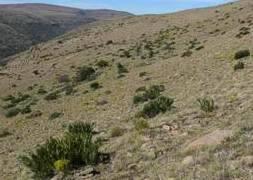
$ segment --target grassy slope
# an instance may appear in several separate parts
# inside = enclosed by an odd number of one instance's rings
[[[28,51],[17,55],[6,67],[1,70],[0,83],[0,94],[4,96],[23,91],[40,101],[32,107],[33,111],[39,110],[43,112],[41,117],[26,119],[24,115],[19,115],[13,118],[7,119],[1,114],[1,126],[8,129],[13,134],[1,139],[0,155],[2,168],[0,172],[5,179],[13,179],[19,170],[16,158],[19,154],[34,147],[43,142],[52,135],[62,134],[63,126],[70,122],[79,120],[96,122],[98,129],[103,137],[109,137],[103,148],[107,152],[115,152],[110,164],[97,166],[97,169],[101,171],[101,175],[97,175],[94,179],[128,179],[132,177],[140,177],[140,179],[166,179],[171,178],[180,179],[218,179],[226,177],[230,178],[251,179],[250,167],[242,163],[241,159],[246,156],[252,156],[251,131],[252,127],[252,88],[253,82],[252,71],[253,65],[251,57],[245,60],[245,69],[235,72],[232,67],[236,62],[233,58],[235,52],[241,49],[252,49],[252,37],[250,33],[240,38],[235,37],[243,26],[252,29],[253,13],[253,5],[251,1],[242,1],[213,8],[194,10],[159,16],[146,16],[126,18],[122,21],[99,23],[89,28],[81,28],[77,31],[69,33],[55,40],[39,45],[40,50]],[[165,95],[175,98],[175,109],[171,112],[166,113],[149,120],[150,128],[143,133],[136,132],[133,123],[136,119],[134,115],[140,108],[133,105],[132,100],[137,88],[155,84],[163,84],[166,88]],[[76,73],[78,67],[84,65],[94,65],[100,60],[105,60],[110,63],[110,67],[105,68],[97,80],[104,87],[95,91],[89,89],[89,83],[84,83],[76,87],[77,93],[71,97],[63,95],[55,101],[49,102],[43,100],[43,96],[36,94],[38,86],[42,85],[49,91],[55,90],[60,85],[56,80],[58,75],[68,74],[71,78]],[[235,136],[233,142],[228,140],[221,145],[192,151],[186,151],[187,145],[202,136],[217,129],[225,129],[232,130]],[[214,113],[207,115],[203,114],[196,103],[196,99],[204,96],[213,97],[218,108]],[[141,44],[143,57],[149,53],[144,47],[148,40],[155,54],[150,58],[142,58],[136,54],[136,47]],[[120,62],[128,68],[129,72],[124,78],[118,79],[116,63]],[[117,126],[125,129],[122,137],[110,138],[110,130]],[[199,42],[192,50],[192,57],[180,57],[191,45],[190,40]],[[57,110],[64,113],[64,117],[52,121],[48,120],[49,115]],[[193,165],[182,165],[182,160],[189,155],[193,156],[195,160]],[[120,57],[120,49],[130,50],[131,58]],[[166,43],[175,42],[173,51],[167,48]],[[109,103],[101,107],[96,104],[104,99]],[[139,77],[140,72],[148,72],[146,77]],[[28,91],[27,87],[37,84],[32,91]],[[40,75],[34,75],[33,70],[39,70]],[[113,44],[105,45],[109,40],[113,40]],[[205,46],[200,50],[194,50],[200,46]],[[105,92],[111,90],[111,95]],[[89,90],[87,94],[82,92]]]

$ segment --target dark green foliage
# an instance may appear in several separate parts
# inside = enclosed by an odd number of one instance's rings
[[[102,87],[98,82],[94,82],[90,84],[90,88],[94,90],[96,90]]]
[[[172,109],[172,105],[174,102],[175,101],[171,98],[166,97],[162,96],[161,96],[156,99],[151,101],[144,105],[144,107],[142,111],[141,112],[141,116],[145,118],[152,118],[161,113],[165,113],[165,112],[170,110]]]
[[[47,91],[42,87],[39,88],[37,93],[39,94],[43,94],[42,95],[47,93]]]
[[[152,100],[160,96],[161,94],[165,89],[166,88],[162,85],[154,85],[152,86],[148,89],[144,90],[143,88],[144,92],[143,93],[135,95],[133,99],[133,103],[136,104],[145,102],[149,100]]]
[[[53,176],[56,170],[55,163],[60,160],[68,161],[69,163],[68,168],[76,168],[81,166],[92,165],[97,164],[100,160],[100,154],[98,150],[100,146],[100,141],[96,140],[93,140],[93,136],[92,131],[93,125],[83,124],[85,123],[74,124],[74,130],[68,131],[61,139],[57,138],[52,138],[48,140],[45,144],[38,147],[35,151],[28,154],[20,157],[20,161],[34,173],[35,178],[42,179],[47,179]],[[84,125],[85,127],[89,126],[89,128],[85,130]],[[73,125],[70,126],[73,127]]]
[[[58,93],[56,92],[51,92],[53,93],[48,93],[50,94],[46,95],[44,99],[48,101],[55,100],[59,97]]]
[[[240,61],[238,62],[234,65],[234,69],[235,71],[240,69],[244,69],[244,63]]]
[[[135,92],[141,92],[146,91],[146,87],[144,86],[137,88]]]
[[[200,99],[197,99],[197,101],[199,104],[201,110],[207,113],[209,112],[213,112],[215,109],[215,107],[214,100],[210,98],[204,98]]]
[[[52,120],[60,117],[64,114],[60,112],[55,112],[53,113],[49,116],[49,120]]]
[[[68,130],[69,132],[74,134],[83,133],[93,133],[93,132],[95,125],[96,124],[90,123],[77,122],[73,123],[68,126]]]
[[[18,96],[16,97],[14,97],[10,100],[12,104],[17,104],[26,100],[31,97],[29,96],[31,95],[26,94],[18,93]]]
[[[125,68],[127,67],[125,67],[120,63],[117,64],[118,72],[119,74],[128,73],[128,70]]]
[[[20,109],[18,108],[11,108],[13,109],[9,109],[6,113],[5,115],[8,119],[9,118],[13,117],[19,114],[20,113]]]
[[[10,101],[16,98],[12,95],[8,95],[8,96],[2,98],[3,101]]]
[[[236,51],[234,58],[235,59],[239,59],[244,58],[250,56],[250,51],[248,50],[241,50],[237,52]]]
[[[182,57],[190,57],[192,55],[192,51],[188,50],[184,52],[183,53],[181,56]]]
[[[77,72],[76,75],[76,81],[79,82],[93,80],[95,77],[96,72],[94,68],[86,66],[81,67]]]
[[[7,129],[0,129],[0,138],[2,138],[12,135]]]
[[[141,72],[140,74],[139,72],[139,77],[143,77],[147,75],[147,72]]]
[[[21,114],[27,114],[32,112],[32,111],[30,106],[26,106],[26,107],[20,110]]]
[[[104,68],[110,65],[109,64],[108,62],[104,60],[100,60],[100,61],[96,63],[97,66],[101,68]]]
[[[7,109],[12,108],[16,106],[16,104],[8,103],[10,104],[3,105],[2,107],[3,109]]]

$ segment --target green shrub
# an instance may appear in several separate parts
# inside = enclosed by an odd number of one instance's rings
[[[53,113],[49,116],[49,120],[52,120],[60,117],[64,114],[60,112],[55,112]]]
[[[12,108],[16,106],[16,104],[8,103],[10,104],[3,105],[2,107],[3,109],[7,109]]]
[[[93,133],[94,127],[95,125],[92,123],[74,122],[76,123],[73,123],[68,126],[68,130],[69,132],[74,134],[85,133]]]
[[[143,86],[138,88],[134,91],[137,92],[143,92],[147,90],[145,86]]]
[[[69,131],[61,138],[53,138],[49,139],[46,143],[38,147],[35,152],[31,152],[27,155],[22,155],[24,156],[19,157],[20,161],[33,172],[35,177],[41,179],[47,179],[53,176],[56,171],[65,171],[72,168],[76,168],[81,166],[92,165],[97,164],[100,160],[100,152],[99,154],[100,141],[96,140],[93,140],[93,136],[90,130],[84,131],[81,127],[82,131],[76,131],[73,133]],[[90,127],[94,127],[91,124]],[[84,126],[80,123],[79,125]]]
[[[39,88],[37,93],[39,94],[43,94],[42,95],[47,93],[47,91],[42,87]]]
[[[8,96],[2,98],[3,101],[10,101],[16,98],[12,95],[8,95]]]
[[[128,73],[128,71],[125,66],[124,66],[120,63],[117,64],[118,72],[119,74]]]
[[[137,131],[141,131],[145,129],[148,129],[149,128],[149,124],[147,120],[143,119],[139,119],[135,121],[134,122],[134,126]]]
[[[44,99],[48,101],[55,100],[59,97],[58,93],[56,92],[51,92],[53,93],[48,93],[50,94],[46,95]]]
[[[20,113],[20,109],[18,108],[11,108],[13,109],[9,109],[6,113],[5,115],[8,119],[9,118],[13,117],[19,114]]]
[[[140,72],[139,75],[139,77],[143,77],[147,75],[147,72]]]
[[[94,90],[96,90],[102,87],[98,82],[94,82],[90,84],[90,88]]]
[[[156,99],[151,101],[144,105],[143,110],[142,110],[140,115],[145,118],[152,118],[161,113],[165,113],[165,112],[170,110],[172,109],[172,105],[174,102],[175,101],[171,98],[166,97],[162,96],[161,96]]]
[[[234,69],[235,71],[240,69],[244,69],[244,63],[240,61],[238,62],[234,65]]]
[[[81,67],[77,72],[76,75],[76,80],[77,82],[88,81],[93,80],[95,78],[95,74],[96,72],[94,68],[86,66]]]
[[[207,113],[209,112],[213,112],[215,109],[215,107],[214,100],[210,98],[209,99],[207,98],[203,98],[201,99],[197,99],[197,101],[199,104],[201,110]]]
[[[109,64],[108,62],[104,60],[100,60],[100,61],[96,63],[97,66],[101,68],[104,68],[110,65]]]
[[[137,104],[145,102],[149,100],[151,100],[155,99],[161,95],[161,91],[162,93],[165,89],[166,88],[162,85],[154,85],[150,87],[144,91],[144,88],[142,86],[141,90],[145,92],[141,93],[143,94],[138,94],[134,96],[133,101],[134,104]],[[136,91],[140,91],[139,87]]]
[[[182,57],[190,57],[192,55],[192,51],[188,50],[184,52],[183,52],[181,56]]]
[[[11,103],[13,104],[17,104],[26,100],[31,97],[29,96],[31,95],[26,94],[18,93],[18,96],[11,99]]]
[[[32,112],[31,108],[28,104],[26,107],[20,110],[21,114],[27,114]]]
[[[0,138],[2,138],[12,135],[12,133],[11,133],[6,129],[0,129]]]
[[[250,56],[250,51],[248,50],[241,50],[237,52],[236,51],[234,58],[235,59],[239,59],[244,58]]]

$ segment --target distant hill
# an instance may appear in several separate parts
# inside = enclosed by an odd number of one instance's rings
[[[113,18],[118,17],[128,16],[132,14],[124,12],[109,10],[82,10],[74,8],[64,7],[52,5],[42,4],[13,4],[9,5],[0,5],[0,61],[5,57],[9,56],[21,51],[25,50],[32,45],[51,39],[81,25],[93,22],[99,20],[104,20]]]

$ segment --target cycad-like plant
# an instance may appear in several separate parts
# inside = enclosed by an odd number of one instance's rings
[[[49,139],[46,143],[38,147],[35,151],[28,154],[20,157],[21,162],[27,167],[34,173],[34,177],[38,179],[46,179],[54,175],[58,170],[67,171],[63,168],[74,168],[79,166],[92,165],[98,163],[100,158],[99,148],[101,144],[99,140],[93,140],[93,133],[94,124],[91,124],[79,122],[69,125],[68,130],[65,135],[61,138],[53,138]],[[65,165],[59,168],[59,162],[69,162]]]

